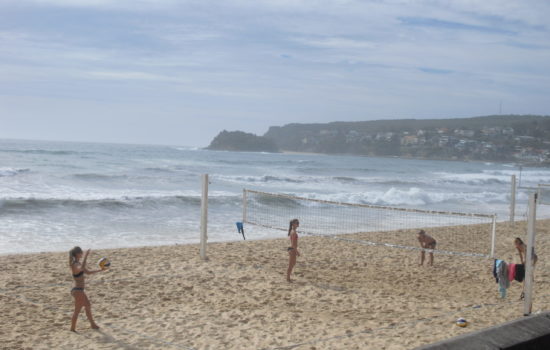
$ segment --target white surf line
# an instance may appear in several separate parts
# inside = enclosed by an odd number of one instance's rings
[[[288,345],[287,346],[263,348],[262,350],[291,350],[306,345],[311,345],[317,343],[346,338],[350,338],[357,335],[364,334],[372,334],[379,331],[395,329],[400,326],[414,326],[420,323],[437,319],[443,317],[448,316],[470,309],[474,310],[486,307],[503,306],[518,303],[523,303],[523,300],[516,300],[503,303],[493,303],[470,306],[466,306],[459,310],[450,311],[442,314],[424,318],[400,323],[382,327],[372,329],[368,329],[353,333],[346,333],[346,334],[323,338],[319,338],[299,343]],[[540,297],[550,297],[550,293]]]
[[[267,196],[291,199],[295,199],[307,201],[311,201],[319,203],[340,205],[345,206],[359,207],[363,208],[380,209],[392,211],[410,212],[432,214],[438,214],[458,216],[469,217],[491,218],[496,217],[496,214],[490,214],[470,213],[447,211],[440,211],[409,208],[404,208],[385,206],[366,204],[342,202],[309,198],[285,194],[283,193],[275,193],[265,192],[247,189],[245,187],[244,192],[259,194]]]
[[[136,331],[130,330],[123,327],[118,326],[114,326],[109,322],[105,322],[101,324],[106,326],[115,330],[119,330],[125,333],[135,335],[142,338],[153,342],[159,344],[166,345],[180,349],[187,350],[197,350],[195,348],[172,342],[159,338],[143,334]],[[35,306],[40,307],[45,310],[53,311],[66,314],[64,315],[71,315],[71,312],[67,312],[53,306],[49,306],[45,304],[27,297],[18,295],[16,296],[10,295],[4,291],[0,291],[0,295],[1,294],[9,298],[16,299]],[[78,334],[85,335],[80,333]]]

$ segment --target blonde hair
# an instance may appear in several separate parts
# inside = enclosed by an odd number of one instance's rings
[[[70,250],[69,253],[69,265],[71,266],[77,261],[76,257],[77,255],[82,253],[83,252],[81,248],[77,246],[76,246]]]

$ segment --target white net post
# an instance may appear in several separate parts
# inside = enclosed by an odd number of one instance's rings
[[[532,306],[532,296],[534,280],[533,277],[533,256],[535,248],[536,220],[537,193],[531,193],[529,199],[528,232],[525,262],[525,280],[524,303],[524,316],[527,316],[531,314]]]
[[[492,224],[491,243],[491,250],[490,257],[493,258],[495,257],[496,236],[496,213],[494,217],[493,215]]]
[[[202,188],[201,207],[200,242],[200,257],[204,260],[208,259],[207,258],[206,250],[207,246],[207,233],[208,211],[208,174],[203,174],[201,178],[202,178]]]
[[[243,189],[243,214],[242,221],[244,224],[247,220],[247,193],[246,189]]]
[[[516,175],[512,175],[511,178],[511,185],[510,204],[510,219],[509,217],[510,222],[514,222],[515,218],[515,209],[516,203],[515,205],[516,199]]]
[[[537,189],[538,195],[537,200],[537,204],[550,205],[550,184],[538,184],[538,191]]]

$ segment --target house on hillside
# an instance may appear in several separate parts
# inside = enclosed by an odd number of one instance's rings
[[[475,133],[475,131],[474,130],[456,129],[454,131],[455,135],[460,136],[471,138],[474,137]]]
[[[406,135],[401,138],[401,145],[407,146],[408,145],[415,145],[419,144],[419,139],[417,136],[413,135]]]

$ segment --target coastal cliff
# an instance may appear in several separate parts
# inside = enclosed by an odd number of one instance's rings
[[[221,132],[207,149],[215,149],[257,151],[271,151],[275,150],[298,152],[379,156],[391,156],[430,159],[471,160],[513,162],[528,164],[550,165],[550,116],[522,115],[497,115],[471,118],[437,119],[376,120],[372,121],[301,124],[295,123],[282,126],[271,126],[264,136],[258,136],[241,132]]]
[[[279,152],[279,149],[273,140],[263,136],[258,136],[253,134],[240,131],[230,131],[222,130],[212,141],[206,149],[211,150],[241,151],[262,152]]]

